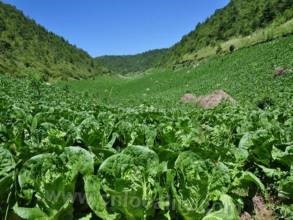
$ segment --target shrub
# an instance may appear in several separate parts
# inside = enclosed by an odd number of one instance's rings
[[[274,105],[274,103],[272,99],[272,98],[269,97],[265,97],[257,101],[256,105],[261,109],[265,109],[269,107]]]
[[[235,50],[235,46],[234,45],[230,45],[229,50],[231,52],[233,52]]]
[[[223,51],[222,47],[220,46],[218,46],[216,50],[216,54],[221,54]]]

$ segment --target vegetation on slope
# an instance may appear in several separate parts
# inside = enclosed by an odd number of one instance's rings
[[[202,24],[199,24],[194,31],[187,35],[178,43],[169,49],[154,50],[140,54],[128,56],[105,56],[94,59],[90,57],[87,53],[71,45],[65,40],[46,30],[32,20],[27,18],[19,11],[13,7],[0,2],[0,71],[5,74],[6,73],[18,76],[36,75],[40,78],[47,80],[54,78],[59,78],[64,79],[73,78],[77,79],[91,77],[103,72],[124,74],[131,73],[139,73],[158,66],[165,66],[169,64],[180,63],[185,60],[201,59],[219,52],[229,50],[234,41],[230,39],[242,36],[246,36],[254,32],[258,29],[266,27],[273,22],[276,25],[267,31],[271,32],[275,30],[275,26],[282,24],[293,17],[293,3],[289,0],[260,0],[256,1],[248,0],[245,1],[233,0],[224,8],[219,10]],[[245,43],[244,47],[253,44],[250,39],[244,39]],[[290,25],[282,28],[292,28],[291,22]],[[233,45],[239,47],[239,41]],[[231,45],[224,44],[227,40]],[[282,31],[278,30],[280,33],[282,35]],[[196,52],[200,51],[200,55]]]
[[[174,71],[170,69],[154,69],[133,77],[117,76],[98,76],[95,81],[90,80],[63,82],[56,86],[36,80],[21,80],[0,75],[0,219],[25,219],[32,220],[73,219],[132,220],[136,219],[189,220],[224,220],[255,219],[293,219],[293,213],[293,58],[293,36],[288,36],[273,41],[242,49],[225,56],[219,55],[203,62],[196,66]],[[216,89],[224,89],[238,101],[235,105],[223,104],[214,109],[205,110],[179,103],[180,97],[187,92],[202,95]],[[52,35],[58,46],[64,46],[64,51],[57,51],[64,62],[69,45]],[[32,45],[38,46],[29,40],[28,58],[38,52]],[[19,37],[11,41],[5,34],[4,41],[17,44]],[[18,53],[6,53],[2,56],[7,59],[12,58]],[[34,72],[44,64],[39,63],[37,67],[28,67]],[[82,65],[79,70],[88,66],[81,58]],[[17,62],[23,62],[24,51]],[[60,76],[69,77],[65,75],[60,71]],[[44,37],[49,35],[36,34]]]
[[[168,49],[158,49],[134,55],[116,56],[106,56],[98,57],[96,58],[97,62],[104,66],[110,70],[115,73],[123,74],[134,73],[140,73],[145,71],[148,69],[156,67],[159,65],[161,60],[163,56],[167,53]]]
[[[251,0],[232,0],[227,6],[222,9],[217,10],[214,14],[204,22],[196,26],[195,30],[183,37],[182,40],[169,49],[160,50],[156,50],[132,56],[106,56],[97,58],[99,64],[104,65],[115,73],[125,74],[130,73],[141,72],[153,67],[174,65],[178,66],[178,64],[189,65],[198,60],[220,53],[224,53],[232,51],[236,49],[253,45],[257,43],[268,41],[278,37],[284,36],[292,33],[293,29],[292,25],[293,21],[293,3],[289,0],[259,0],[255,1]]]
[[[217,89],[223,89],[231,95],[240,103],[255,104],[262,99],[268,97],[274,101],[275,105],[278,105],[278,97],[285,93],[293,94],[293,36],[290,36],[239,50],[227,55],[220,55],[201,62],[198,66],[185,68],[174,71],[170,69],[157,69],[149,71],[142,75],[139,75],[128,78],[110,77],[106,76],[98,77],[93,81],[86,80],[66,83],[76,91],[86,91],[96,94],[99,100],[115,104],[122,103],[129,105],[138,105],[142,103],[148,103],[153,105],[166,106],[171,107],[176,105],[184,93],[191,92],[197,95],[203,95]],[[283,67],[286,73],[284,77],[274,77],[276,67]]]
[[[24,16],[22,12],[18,11],[15,7],[0,2],[0,73],[5,74],[9,74],[19,76],[35,75],[45,80],[49,80],[51,78],[59,78],[63,79],[70,78],[85,78],[93,76],[104,71],[87,53],[69,44],[66,40],[50,32],[30,19]]]
[[[204,22],[196,26],[195,30],[184,36],[180,42],[175,45],[170,49],[170,53],[167,54],[162,61],[163,66],[165,63],[173,64],[180,61],[187,54],[196,52],[205,47],[213,47],[232,38],[239,36],[246,36],[254,32],[258,29],[263,28],[269,25],[273,22],[276,24],[281,24],[293,18],[293,2],[290,0],[244,0],[231,0],[229,4],[222,9],[216,11],[214,15],[213,15]]]
[[[67,87],[61,88],[31,81],[12,79],[0,75],[0,219],[27,219],[31,220],[46,219],[83,219],[123,220],[145,219],[220,220],[237,220],[245,213],[255,218],[274,219],[292,219],[293,215],[292,199],[293,195],[293,145],[293,124],[292,73],[273,79],[269,70],[261,74],[263,66],[247,57],[243,64],[252,63],[247,70],[245,66],[237,72],[237,65],[249,50],[234,56],[229,56],[225,62],[230,61],[236,73],[217,77],[233,91],[243,94],[256,87],[256,83],[273,99],[278,99],[277,105],[269,105],[265,108],[252,108],[241,104],[233,106],[224,105],[212,110],[186,109],[181,106],[157,107],[149,105],[129,103],[128,108],[110,107],[104,104],[99,104],[95,94],[79,94],[69,91]],[[197,89],[207,89],[216,81],[209,83],[200,70]],[[262,50],[266,52],[272,47],[279,53],[285,48],[276,49],[283,44],[278,42],[273,45],[267,44],[265,48],[255,47],[255,51]],[[172,88],[166,94],[161,90],[158,94],[165,103],[169,101]],[[202,71],[211,64],[220,69],[221,60],[215,60],[203,67]],[[274,60],[275,53],[266,65],[271,62],[280,64],[289,60]],[[189,83],[197,74],[193,73],[182,78]],[[152,79],[148,76],[143,80],[149,85]],[[261,81],[276,81],[264,86]],[[236,77],[241,84],[234,85]],[[129,96],[134,85],[130,85]],[[254,97],[261,97],[260,93],[256,93]],[[249,91],[248,98],[253,94]],[[244,73],[248,72],[246,79]]]

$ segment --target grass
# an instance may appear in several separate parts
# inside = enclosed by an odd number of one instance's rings
[[[181,69],[174,71],[167,69],[154,69],[142,75],[129,77],[128,78],[116,76],[100,76],[93,80],[72,81],[60,83],[62,86],[66,85],[74,90],[82,92],[88,92],[97,96],[97,101],[106,102],[112,104],[121,104],[130,106],[145,103],[160,106],[170,107],[178,105],[181,96],[188,91],[198,95],[206,94],[216,89],[223,89],[235,98],[238,102],[248,104],[254,104],[259,100],[268,97],[278,100],[280,94],[293,94],[293,36],[288,36],[276,40],[235,51],[236,52],[223,56],[220,55],[201,62],[197,67]],[[282,67],[286,69],[286,75],[281,77],[274,77],[275,67]]]

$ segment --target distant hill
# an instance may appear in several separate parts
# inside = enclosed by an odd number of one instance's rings
[[[161,50],[155,50],[136,55],[128,56],[105,56],[96,58],[98,64],[103,65],[113,72],[123,74],[137,72],[141,72],[153,67],[162,66],[168,66],[181,63],[188,57],[192,57],[192,59],[197,56],[197,52],[208,47],[220,48],[217,50],[221,50],[220,44],[228,41],[233,38],[244,37],[256,32],[258,30],[263,30],[273,24],[277,26],[283,24],[293,18],[293,0],[231,0],[227,6],[221,9],[215,11],[215,13],[204,22],[197,25],[194,30],[182,38],[182,40],[170,48]],[[216,53],[212,51],[204,51],[204,56]],[[291,22],[289,28],[292,28]]]
[[[181,41],[168,49],[158,49],[135,55],[123,56],[107,56],[99,57],[94,59],[84,51],[72,45],[63,38],[53,33],[48,31],[31,19],[27,18],[24,14],[12,6],[5,4],[0,1],[0,74],[9,74],[21,77],[31,75],[39,77],[44,80],[59,79],[73,79],[90,78],[102,73],[122,74],[142,72],[150,68],[161,66],[171,66],[183,63],[187,60],[198,58],[198,51],[206,48],[213,47],[213,51],[204,51],[204,57],[214,54],[217,47],[221,51],[223,43],[229,41],[227,47],[231,46],[229,40],[233,38],[248,36],[258,30],[276,25],[283,24],[293,18],[293,0],[231,0],[227,6],[218,10],[204,22],[196,26],[195,30],[183,37]],[[292,29],[293,21],[288,27]]]
[[[169,52],[161,61],[162,64],[173,64],[182,59],[184,55],[197,52],[199,50],[205,47],[212,46],[216,46],[221,42],[225,42],[233,37],[249,35],[259,29],[266,27],[274,22],[277,24],[281,24],[293,18],[293,0],[231,0],[229,4],[225,7],[216,11],[212,16],[208,18],[205,22],[198,24],[194,30],[182,38],[182,40],[172,47],[171,47]]]
[[[167,53],[168,49],[156,49],[158,50],[153,50],[149,51],[139,54],[135,55],[119,56],[105,56],[97,57],[96,59],[99,64],[104,66],[110,70],[115,73],[124,74],[138,72],[142,72],[150,68],[155,67],[159,65],[161,60],[166,53]]]
[[[65,79],[72,78],[86,78],[97,75],[105,70],[99,65],[84,51],[70,44],[64,39],[51,32],[49,32],[44,28],[31,19],[27,18],[24,14],[12,6],[5,4],[0,1],[0,74],[9,74],[17,76],[22,76],[33,75],[46,80],[57,78]]]

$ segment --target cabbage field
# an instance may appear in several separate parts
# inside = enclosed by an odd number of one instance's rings
[[[0,74],[0,219],[41,219],[46,220],[73,219],[138,220],[142,219],[175,220],[242,220],[293,219],[293,70],[292,36],[284,38],[240,50],[228,55],[215,57],[203,62],[195,68],[187,68],[174,71],[155,69],[140,76],[129,76],[122,79],[116,76],[100,76],[96,79],[66,82],[59,82],[53,85],[34,79],[15,79]],[[205,94],[216,89],[224,89],[237,101],[235,105],[223,104],[214,109],[205,110],[180,103],[180,97],[187,91],[197,94]],[[284,74],[280,76],[274,71],[277,66]]]
[[[159,108],[147,103],[126,108],[98,103],[94,95],[87,93],[77,93],[69,90],[67,86],[61,87],[51,86],[37,81],[21,80],[0,76],[0,213],[1,219],[125,219],[130,220],[134,219],[235,220],[249,216],[259,219],[293,219],[293,92],[278,93],[278,104],[271,106],[267,99],[259,107],[224,104],[213,110],[204,110],[197,108]],[[290,74],[287,79],[293,80]]]

